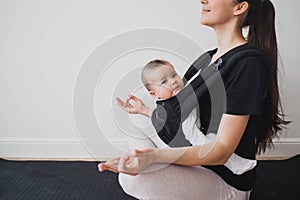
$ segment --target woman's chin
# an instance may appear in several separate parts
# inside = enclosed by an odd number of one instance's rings
[[[202,17],[200,20],[200,22],[202,25],[209,26],[211,27],[211,23],[206,19],[204,18],[206,17]]]
[[[200,23],[205,26],[209,26],[209,23],[208,22],[204,20],[200,20]]]

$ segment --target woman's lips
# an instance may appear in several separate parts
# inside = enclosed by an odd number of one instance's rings
[[[206,13],[211,11],[208,9],[202,9],[202,13]]]

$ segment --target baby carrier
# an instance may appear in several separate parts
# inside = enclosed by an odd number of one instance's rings
[[[212,103],[211,120],[219,120],[221,115],[225,112],[226,104],[226,91],[223,82],[223,78],[230,74],[233,69],[238,66],[237,63],[242,59],[246,57],[255,57],[260,58],[265,64],[266,60],[262,51],[254,45],[249,45],[249,44],[241,48],[235,48],[231,50],[218,59],[215,63],[210,64],[212,55],[216,52],[216,49],[203,54],[191,65],[185,74],[183,79],[186,84],[195,74],[199,73],[184,89],[175,96],[169,99],[157,101],[157,108],[153,111],[151,119],[154,126],[160,138],[167,144],[172,147],[188,146],[191,145],[184,137],[181,127],[182,122],[186,119],[193,109],[196,108],[204,95],[209,93]],[[218,99],[215,104],[218,104],[214,107],[214,99]]]

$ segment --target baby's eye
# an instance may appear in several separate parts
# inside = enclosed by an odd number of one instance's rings
[[[167,82],[167,80],[164,80],[160,83],[162,84],[166,84]]]
[[[177,75],[177,73],[174,73],[172,76],[172,78],[175,78]]]

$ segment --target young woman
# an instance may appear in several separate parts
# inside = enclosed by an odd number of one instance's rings
[[[264,151],[268,147],[272,145],[272,139],[278,135],[288,122],[284,120],[277,84],[277,47],[274,23],[275,11],[272,3],[268,0],[201,0],[202,12],[201,23],[214,29],[218,43],[218,48],[208,52],[211,56],[210,67],[214,66],[221,60],[223,66],[234,64],[230,71],[222,74],[226,96],[226,102],[219,118],[212,119],[213,112],[209,109],[212,105],[209,93],[203,94],[199,103],[202,128],[204,133],[209,133],[211,127],[217,127],[218,140],[211,146],[203,145],[163,149],[149,148],[141,150],[136,150],[121,157],[99,164],[99,171],[109,170],[115,172],[120,172],[119,179],[121,185],[125,192],[140,199],[247,199],[256,179],[255,168],[240,175],[233,174],[223,165],[233,153],[248,159],[255,159],[255,155]],[[156,163],[172,163],[165,168],[147,173],[138,173]],[[246,39],[242,36],[242,28],[249,25],[249,33]],[[152,121],[154,125],[159,113],[156,108],[152,114]],[[230,59],[242,51],[246,52],[244,56],[240,56],[232,63]],[[257,54],[246,53],[254,49],[262,52]],[[166,106],[167,115],[170,114],[167,107],[169,100],[160,107]],[[128,109],[129,100],[123,104],[124,109]],[[169,138],[162,138],[167,143]],[[134,106],[130,105],[130,109],[134,109]]]

